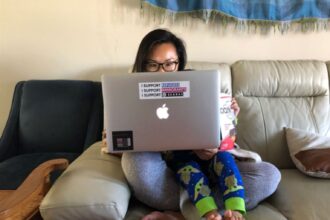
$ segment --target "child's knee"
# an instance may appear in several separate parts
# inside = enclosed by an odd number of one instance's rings
[[[200,168],[200,165],[194,161],[190,161],[190,162],[183,164],[185,165],[180,166],[176,173],[176,176],[179,181],[185,185],[189,184],[189,183],[191,179],[191,174],[199,175],[203,175]]]
[[[234,159],[232,155],[228,152],[224,151],[220,151],[218,152],[217,153],[215,157],[216,161],[217,162],[221,162],[223,164],[230,163],[234,161]]]
[[[184,163],[184,164],[180,166],[178,170],[184,169],[188,170],[186,169],[191,170],[193,168],[200,170],[201,170],[200,166],[197,162],[193,161],[188,161],[190,162]]]

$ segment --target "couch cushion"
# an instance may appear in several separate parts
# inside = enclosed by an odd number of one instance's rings
[[[260,220],[264,219],[271,220],[285,220],[289,219],[287,218],[278,210],[267,202],[263,202],[260,204],[254,209],[250,211],[248,211],[245,217],[249,220]]]
[[[258,207],[252,210],[247,212],[245,218],[249,220],[258,220],[265,219],[265,215],[267,220],[287,220],[287,218],[280,213],[277,209],[268,203],[264,202],[260,204],[259,203]],[[155,210],[147,206],[136,200],[134,200],[130,203],[129,210],[126,216],[125,215],[125,220],[135,220],[140,219],[147,214],[148,214]],[[186,206],[185,214],[185,218],[188,220],[200,220],[197,213],[196,213],[187,207]]]
[[[130,201],[130,202],[129,206],[128,211],[125,217],[125,220],[133,220],[142,219],[142,217],[156,210],[152,208],[137,200],[132,197]]]
[[[263,159],[272,163],[281,168],[295,168],[290,158],[283,127],[294,127],[325,135],[329,132],[329,84],[327,68],[324,62],[316,61],[306,61],[240,61],[232,64],[233,93],[236,97],[241,110],[238,119],[238,124],[237,128],[238,134],[238,143],[242,148],[246,148],[257,152],[261,155]]]
[[[304,173],[311,176],[325,178],[330,178],[330,137],[321,136],[317,134],[307,132],[302,130],[290,128],[286,128],[286,136],[291,158],[295,164],[298,169]]]
[[[257,207],[252,210],[247,211],[246,218],[246,219],[251,220],[256,220],[265,219],[265,215],[267,220],[283,220],[287,219],[280,213],[281,212],[271,205],[265,202],[261,202]],[[183,216],[184,215],[185,219],[194,220],[199,220],[200,218],[197,210],[193,204],[189,201],[187,193],[182,189],[181,188],[180,197],[180,205]]]
[[[40,207],[40,212],[43,218],[49,220],[62,220],[105,219],[123,219],[127,211],[130,196],[130,192],[124,176],[119,158],[108,154],[101,153],[101,141],[90,147],[69,166],[64,172],[61,177],[57,180],[44,199]]]
[[[296,169],[281,169],[282,179],[276,192],[268,201],[272,205],[278,209],[283,215],[289,219],[295,220],[306,219],[329,219],[329,210],[328,208],[330,203],[329,184],[329,180],[310,177],[305,175]]]
[[[31,172],[32,170],[42,163],[50,159],[63,158],[68,159],[70,163],[79,155],[75,153],[34,153],[32,154],[25,154],[16,156],[4,161],[0,163],[0,190],[14,190],[18,188],[18,187],[26,178]],[[59,176],[60,172],[54,171],[51,175],[51,180],[53,181]]]

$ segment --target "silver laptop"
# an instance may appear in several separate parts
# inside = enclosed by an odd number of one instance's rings
[[[220,73],[216,70],[204,70],[200,71],[186,71],[162,73],[129,73],[107,74],[102,75],[102,86],[104,105],[104,119],[107,136],[107,144],[109,152],[145,151],[184,150],[193,149],[214,148],[219,146],[220,142],[220,113],[219,109]]]

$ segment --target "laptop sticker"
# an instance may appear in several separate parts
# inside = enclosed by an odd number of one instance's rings
[[[139,98],[142,99],[162,99],[183,98],[190,98],[190,82],[188,81],[173,81],[169,82],[143,82],[139,83]]]
[[[134,149],[133,142],[133,132],[131,131],[114,131],[112,132],[113,146],[113,150],[115,151],[132,150]]]

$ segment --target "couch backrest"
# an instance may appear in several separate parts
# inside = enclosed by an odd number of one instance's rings
[[[101,134],[103,119],[103,109],[101,87],[100,82],[69,80],[31,80],[24,83],[22,87],[21,96],[19,106],[18,133],[18,143],[19,147],[18,151],[21,153],[46,152],[73,152],[80,153],[88,146],[101,139]]]
[[[324,62],[316,61],[238,61],[231,66],[233,85],[233,95],[237,98],[241,111],[238,118],[238,143],[241,147],[258,152],[264,160],[271,162],[281,168],[293,168],[294,166],[290,158],[283,128],[286,127],[297,128],[325,135],[329,133],[329,80],[327,67]]]
[[[327,61],[326,63],[328,71],[329,78],[330,80],[330,61]]]
[[[232,94],[232,81],[231,74],[230,65],[224,63],[220,63],[202,62],[189,62],[186,67],[186,69],[204,70],[207,69],[216,69],[220,70],[221,76],[221,92],[225,93]]]

